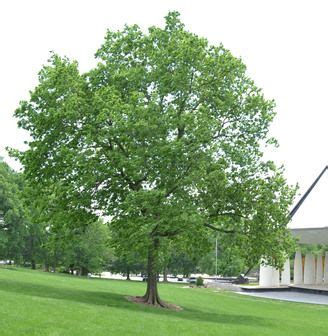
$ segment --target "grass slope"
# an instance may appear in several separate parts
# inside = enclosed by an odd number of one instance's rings
[[[142,295],[145,289],[145,283],[111,280],[85,279],[14,268],[0,268],[0,293],[1,297],[0,312],[0,336],[15,335],[41,336],[70,335],[172,335],[240,336],[245,335],[299,335],[328,335],[328,307],[324,306],[292,303],[254,298],[226,292],[216,292],[210,289],[186,289],[174,284],[160,285],[160,292],[163,299],[182,306],[185,310],[177,312],[153,308],[129,302],[125,299],[125,295]]]

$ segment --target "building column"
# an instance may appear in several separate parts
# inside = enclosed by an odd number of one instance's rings
[[[281,282],[280,284],[285,286],[289,286],[290,284],[290,262],[289,257],[288,257],[285,262],[283,268],[282,272],[281,273]]]
[[[325,252],[325,256],[324,269],[324,284],[328,284],[328,252]]]
[[[299,250],[297,250],[295,254],[294,267],[294,285],[298,285],[303,283],[303,273],[302,258],[301,251]]]
[[[316,259],[316,284],[317,284],[321,285],[323,281],[323,264],[322,255],[318,255]]]
[[[304,284],[308,285],[315,284],[315,258],[313,254],[311,253],[307,253],[305,257],[304,272]]]
[[[267,265],[262,265],[261,263],[260,267],[259,282],[259,286],[262,287],[274,287],[279,286],[279,280],[280,274],[279,270],[271,266]]]
[[[274,287],[278,287],[280,284],[280,273],[279,269],[277,269],[273,267],[271,267],[272,269],[272,286]]]
[[[271,287],[272,285],[272,267],[267,265],[262,265],[261,263],[260,267],[259,280],[259,286],[262,287]]]

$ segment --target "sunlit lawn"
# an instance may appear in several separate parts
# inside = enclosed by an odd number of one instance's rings
[[[236,336],[245,335],[328,335],[328,307],[324,306],[283,302],[254,298],[226,292],[217,292],[212,289],[189,289],[177,284],[160,285],[160,294],[164,300],[182,306],[184,311],[178,312],[149,307],[129,302],[124,297],[128,295],[142,295],[145,289],[145,283],[95,279],[84,279],[70,276],[50,274],[29,270],[0,268],[0,288],[1,302],[0,335],[39,335],[156,335],[232,335]]]

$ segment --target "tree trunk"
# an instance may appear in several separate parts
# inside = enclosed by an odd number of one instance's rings
[[[81,276],[87,276],[89,272],[89,271],[86,267],[82,266],[80,272]]]
[[[167,271],[167,266],[165,265],[163,269],[163,282],[168,282],[168,279],[167,274],[168,276]]]
[[[158,293],[157,280],[157,265],[158,257],[159,243],[159,239],[155,238],[153,242],[152,246],[149,247],[148,254],[148,261],[147,270],[148,274],[147,283],[147,289],[145,294],[142,299],[145,303],[158,306],[167,307],[161,300]]]
[[[36,269],[36,265],[35,260],[32,260],[31,263],[31,267],[34,271]]]
[[[129,267],[127,267],[126,272],[126,280],[130,280],[130,271]]]
[[[46,263],[44,265],[44,270],[45,272],[49,272],[49,265],[50,264]]]

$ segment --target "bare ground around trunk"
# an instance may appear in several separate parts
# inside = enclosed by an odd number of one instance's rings
[[[168,309],[169,310],[175,311],[179,311],[183,310],[183,308],[177,305],[170,303],[161,301],[163,305],[155,304],[154,305],[147,302],[144,301],[146,300],[142,297],[138,296],[126,296],[126,299],[131,302],[144,305],[149,306],[156,308]]]

